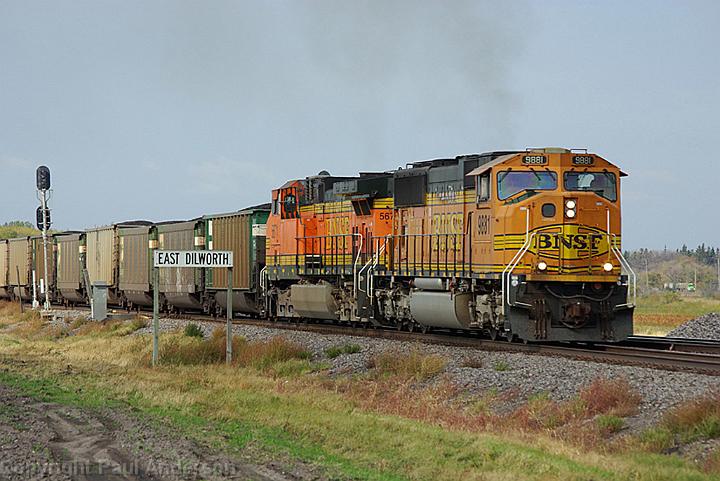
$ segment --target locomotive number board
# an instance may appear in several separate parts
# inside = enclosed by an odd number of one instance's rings
[[[545,156],[541,155],[525,155],[523,158],[523,164],[530,165],[543,165],[547,163],[547,159]]]
[[[574,156],[573,157],[573,164],[576,165],[593,165],[594,161],[594,160],[593,156],[589,155],[576,155]]]

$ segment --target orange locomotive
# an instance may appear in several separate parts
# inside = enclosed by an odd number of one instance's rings
[[[320,319],[424,331],[430,328],[487,332],[490,336],[529,341],[585,341],[622,340],[631,334],[635,277],[620,250],[621,214],[619,180],[624,175],[619,168],[596,154],[549,148],[507,152],[496,152],[412,163],[403,169],[380,173],[365,173],[357,177],[333,177],[326,173],[290,182],[272,192],[272,210],[267,225],[266,266],[263,272],[265,314],[271,317]]]

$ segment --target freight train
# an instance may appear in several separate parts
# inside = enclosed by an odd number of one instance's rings
[[[340,324],[413,330],[449,330],[528,342],[567,341],[619,341],[631,336],[636,277],[621,253],[620,178],[627,174],[601,156],[586,151],[546,148],[521,151],[500,151],[410,163],[396,170],[364,173],[351,177],[335,177],[324,171],[314,176],[290,181],[271,192],[271,202],[232,213],[209,215],[188,221],[154,223],[134,221],[78,232],[64,232],[53,235],[48,290],[55,303],[87,303],[89,286],[101,282],[108,286],[110,303],[132,309],[150,305],[156,288],[166,311],[199,311],[220,315],[227,304],[227,282],[222,269],[162,268],[157,287],[151,279],[152,250],[232,250],[234,256],[232,313],[289,321],[321,320]],[[0,241],[0,297],[30,299],[43,276],[42,241],[35,237]]]

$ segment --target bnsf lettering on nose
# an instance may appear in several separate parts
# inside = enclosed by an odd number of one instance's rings
[[[568,249],[574,249],[579,250],[590,249],[597,250],[602,240],[602,235],[592,234],[538,234],[537,247],[540,249],[559,249],[561,246]]]

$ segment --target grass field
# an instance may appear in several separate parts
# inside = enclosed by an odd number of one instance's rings
[[[78,324],[72,337],[66,330],[48,327],[37,317],[27,313],[21,322],[11,306],[0,307],[0,383],[11,385],[36,398],[79,406],[125,406],[173,424],[190,434],[227,451],[252,449],[272,458],[275,452],[323,466],[332,479],[453,481],[460,480],[706,480],[719,479],[711,468],[694,465],[675,456],[660,455],[632,440],[611,443],[602,437],[586,442],[595,432],[608,436],[622,428],[624,417],[635,409],[638,401],[617,383],[590,385],[576,400],[558,405],[541,396],[531,400],[507,418],[485,415],[486,398],[477,400],[467,409],[451,401],[452,387],[440,382],[428,389],[416,387],[436,378],[443,365],[443,359],[411,352],[393,364],[390,353],[375,359],[371,375],[363,378],[333,378],[324,373],[326,366],[310,359],[301,347],[279,340],[253,343],[237,340],[238,363],[226,367],[217,355],[224,347],[224,340],[217,335],[207,341],[179,333],[162,335],[164,366],[149,368],[150,338],[129,335],[140,323]],[[557,434],[578,425],[567,439]]]
[[[711,312],[720,312],[720,299],[701,297],[682,296],[676,293],[665,293],[638,297],[638,302],[635,311],[634,321],[636,334],[664,336],[671,330],[689,320]]]

